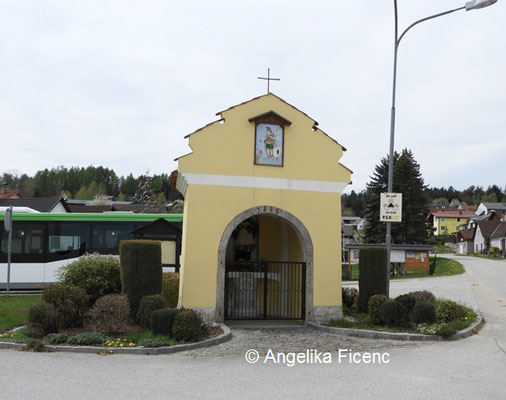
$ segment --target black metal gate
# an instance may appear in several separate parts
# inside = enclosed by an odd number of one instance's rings
[[[225,279],[225,319],[305,319],[305,300],[306,264],[302,262],[235,262],[226,264]]]

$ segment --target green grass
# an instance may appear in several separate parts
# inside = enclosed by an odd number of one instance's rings
[[[463,265],[459,262],[454,260],[437,256],[436,266],[435,273],[431,277],[445,276],[456,275],[461,274],[465,272]],[[406,276],[397,276],[392,279],[396,279],[423,278],[428,276],[425,270],[414,270],[412,271],[408,271]],[[351,265],[352,269],[352,280],[358,280],[359,274],[359,268],[358,264]],[[434,257],[430,257],[430,262],[433,262]]]
[[[13,295],[7,297],[1,294],[0,299],[0,333],[25,324],[27,320],[29,310],[31,306],[40,303],[40,295],[25,295],[21,296]]]
[[[499,255],[488,255],[476,254],[471,253],[465,255],[468,256],[477,258],[481,258],[498,261],[502,261],[506,260]]]
[[[368,313],[353,313],[353,321],[346,319],[337,319],[329,320],[327,324],[328,326],[344,328],[360,329],[369,330],[373,330],[387,332],[401,332],[406,331],[401,328],[397,327],[383,326],[372,324]]]

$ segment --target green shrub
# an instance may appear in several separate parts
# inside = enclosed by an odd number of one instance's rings
[[[167,299],[169,308],[173,308],[177,307],[178,301],[179,292],[180,274],[172,272],[164,272],[162,279],[162,287],[161,294]]]
[[[45,341],[50,344],[59,344],[66,343],[68,336],[64,334],[60,333],[53,333],[46,335],[44,338]]]
[[[199,313],[194,310],[190,309],[186,309],[182,308],[176,315],[172,327],[172,335],[176,340],[180,340],[185,342],[194,341],[199,339],[203,332],[204,325],[201,317]]]
[[[415,305],[416,301],[416,299],[408,294],[403,294],[394,299],[403,305],[406,310],[410,313]]]
[[[52,305],[42,301],[40,304],[33,305],[30,309],[28,315],[28,327],[34,337],[42,337],[52,333],[57,333],[60,327],[58,313]]]
[[[389,299],[380,306],[379,311],[379,317],[382,322],[388,325],[395,326],[405,326],[407,322],[408,318],[408,313],[404,306],[400,303],[394,300]]]
[[[416,324],[433,323],[436,321],[436,314],[435,307],[431,304],[423,302],[417,302],[413,308],[411,314],[411,318],[412,322]]]
[[[382,304],[386,302],[387,301],[387,297],[382,294],[378,294],[380,295],[374,295],[370,297],[368,304],[368,312],[371,319],[373,323],[378,324],[382,322],[379,316],[379,310]]]
[[[164,309],[168,308],[168,302],[164,296],[160,295],[148,295],[150,296],[145,296],[141,299],[139,308],[137,314],[137,322],[140,326],[148,328],[150,327],[150,318],[153,311]]]
[[[75,261],[62,268],[59,275],[61,281],[69,285],[82,288],[90,297],[94,301],[99,297],[104,295],[121,292],[120,268],[119,259],[114,256],[102,255],[95,253],[93,254],[86,254]]]
[[[342,303],[349,308],[352,308],[355,297],[357,296],[359,292],[356,288],[344,287],[342,287]]]
[[[113,335],[126,332],[130,329],[130,308],[127,297],[125,295],[115,294],[111,294],[98,298],[95,304],[86,315],[86,327],[91,330]]]
[[[429,291],[425,290],[421,291],[416,291],[408,293],[408,295],[412,297],[418,302],[423,302],[431,304],[435,306],[436,296]]]
[[[62,283],[55,283],[46,288],[42,293],[42,301],[52,305],[57,310],[60,328],[69,328],[82,327],[84,315],[88,307],[88,303],[89,299],[86,293],[83,289],[72,286]]]
[[[500,254],[500,249],[497,247],[493,247],[493,246],[489,248],[489,254],[492,255]]]
[[[132,315],[136,315],[140,302],[141,298],[148,295],[161,294],[162,283],[161,242],[145,240],[120,241],[120,267],[121,275],[122,293],[127,295],[132,311]]]
[[[387,279],[386,264],[386,252],[384,248],[374,247],[360,249],[359,258],[359,293],[360,291],[359,307],[360,311],[367,312],[369,298],[374,295],[378,294],[382,294],[386,295],[386,283]]]
[[[461,305],[453,301],[449,300],[436,300],[436,317],[438,322],[449,322],[456,319],[466,316],[466,312],[465,308]]]
[[[175,318],[179,311],[178,309],[163,309],[151,312],[150,322],[151,330],[153,334],[158,335],[163,335],[172,336],[172,328]]]
[[[26,345],[21,348],[22,351],[41,352],[49,352],[50,350],[45,346],[43,342],[37,339],[32,339],[26,343]]]
[[[442,325],[438,333],[444,337],[448,337],[453,335],[459,331],[466,328],[468,325],[468,323],[464,321],[460,320],[454,320]]]
[[[67,341],[69,344],[76,345],[99,345],[103,343],[110,338],[99,332],[88,332],[84,333],[80,333],[69,337]]]

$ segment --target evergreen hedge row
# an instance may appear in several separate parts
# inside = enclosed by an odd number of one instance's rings
[[[387,279],[386,270],[386,251],[384,248],[376,247],[360,248],[359,259],[359,310],[363,312],[368,312],[368,303],[371,296],[381,294],[386,295],[386,283]]]
[[[120,242],[120,273],[122,289],[122,293],[127,295],[132,311],[132,315],[136,315],[142,297],[149,295],[160,294],[162,286],[161,243],[156,241],[142,240],[129,240]]]

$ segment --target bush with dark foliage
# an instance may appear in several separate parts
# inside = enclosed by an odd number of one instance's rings
[[[368,312],[368,302],[370,297],[377,294],[382,294],[386,295],[386,283],[387,279],[386,266],[386,252],[384,248],[376,247],[369,247],[365,248],[361,248],[359,255],[359,293],[360,291],[359,308],[361,312]]]
[[[178,309],[163,309],[151,312],[150,322],[151,330],[153,334],[158,335],[163,335],[172,336],[172,329],[174,321],[176,316],[179,311]]]
[[[421,302],[417,302],[413,308],[411,314],[411,318],[412,322],[416,324],[427,323],[434,323],[436,320],[436,312],[434,307],[432,304]]]
[[[466,312],[465,308],[461,305],[453,301],[449,300],[436,300],[436,317],[438,322],[449,322],[453,320],[461,318],[466,316]]]
[[[150,318],[153,311],[169,308],[168,302],[164,296],[160,295],[148,295],[150,296],[145,296],[141,299],[139,308],[137,314],[137,322],[140,326],[148,328],[150,327]]]
[[[382,304],[383,304],[387,301],[387,297],[385,295],[379,294],[381,295],[374,295],[370,297],[368,304],[368,312],[371,319],[373,323],[378,324],[382,322],[379,315],[379,310]]]
[[[90,330],[112,335],[124,333],[130,331],[130,307],[126,295],[114,294],[104,296],[100,297],[86,315],[86,328]]]
[[[403,294],[394,299],[403,305],[409,313],[411,312],[416,303],[416,299],[408,294]]]
[[[42,337],[52,333],[58,332],[60,324],[58,318],[58,313],[52,305],[42,301],[40,304],[33,305],[29,310],[28,319],[28,327],[34,337]]]
[[[122,293],[127,295],[132,311],[132,316],[136,315],[142,297],[161,293],[162,283],[161,243],[157,241],[141,240],[120,241],[120,267],[121,275]]]
[[[89,297],[83,289],[62,283],[55,283],[46,288],[42,293],[42,301],[52,305],[58,313],[58,317],[60,328],[73,328],[82,327],[84,320],[84,315],[88,308],[89,304]]]
[[[429,291],[425,290],[421,291],[416,291],[408,293],[408,295],[412,297],[418,302],[423,302],[431,304],[435,306],[436,296]]]
[[[176,315],[172,327],[172,335],[176,340],[180,340],[186,342],[197,341],[201,336],[203,332],[204,325],[201,317],[199,313],[194,310],[190,309],[185,309],[183,308],[178,310],[179,311]]]
[[[383,323],[388,324],[386,325],[401,327],[406,325],[408,320],[408,313],[404,306],[400,303],[394,300],[389,299],[379,307],[379,317]]]

